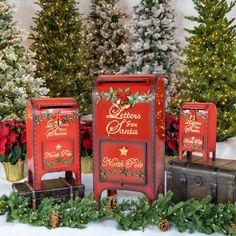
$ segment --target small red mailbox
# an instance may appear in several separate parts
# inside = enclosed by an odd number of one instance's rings
[[[98,76],[93,93],[93,129],[94,176],[93,180],[94,186],[94,198],[98,202],[104,190],[110,190],[111,193],[118,189],[143,192],[148,196],[150,201],[152,201],[157,198],[157,194],[163,191],[164,151],[164,83],[161,76],[157,77],[152,75],[124,75],[110,76]]]
[[[210,152],[213,152],[212,158],[215,160],[216,150],[216,135],[217,111],[216,106],[212,103],[184,103],[181,108],[180,123],[179,154],[179,158],[182,159],[183,155],[183,151],[187,151],[187,157],[191,157],[192,152],[202,152],[205,161],[208,162],[209,158]]]
[[[74,173],[76,177],[75,184],[81,184],[80,157],[79,149],[80,151],[79,132],[79,120],[78,105],[76,99],[70,98],[44,98],[40,99],[30,99],[27,104],[26,111],[27,137],[28,174],[29,182],[33,189],[37,190],[41,189],[41,180],[43,175],[50,172],[66,171],[66,179],[72,179],[72,173]]]

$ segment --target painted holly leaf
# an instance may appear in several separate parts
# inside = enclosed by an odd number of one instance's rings
[[[78,111],[75,111],[74,114],[74,118],[76,119],[80,117],[80,115]]]
[[[42,115],[44,119],[51,119],[52,115],[51,113],[47,112],[41,112],[40,114]]]
[[[62,157],[58,157],[57,162],[60,164],[64,163],[63,162],[63,158]]]
[[[150,88],[147,92],[147,94],[150,94],[151,93],[151,89]]]
[[[144,171],[142,170],[136,173],[136,175],[138,180],[143,180],[144,178]]]
[[[125,92],[129,92],[130,90],[130,88],[127,88],[123,91]]]
[[[116,91],[120,92],[124,92],[123,89],[120,88]]]
[[[36,116],[34,120],[35,123],[37,124],[41,124],[43,121],[40,116]]]
[[[193,144],[190,145],[191,148],[195,148],[195,145]]]
[[[119,172],[120,170],[120,175],[119,173],[120,176],[124,175],[127,176],[127,170],[123,167],[124,168],[120,168]]]
[[[205,117],[201,112],[197,112],[197,115],[203,119],[206,119],[206,115]]]
[[[137,99],[139,95],[139,92],[137,92],[134,94],[134,98]]]

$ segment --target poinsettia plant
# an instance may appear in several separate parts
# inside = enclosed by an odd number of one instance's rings
[[[165,123],[165,154],[169,156],[173,156],[178,155],[179,139],[179,118],[166,114]]]
[[[0,162],[5,162],[9,163],[13,165],[16,164],[19,159],[24,160],[26,155],[26,125],[22,121],[16,120],[18,121],[0,121]]]
[[[92,121],[88,120],[87,121],[83,121],[80,127],[81,143],[81,156],[84,157],[88,156],[92,157]]]

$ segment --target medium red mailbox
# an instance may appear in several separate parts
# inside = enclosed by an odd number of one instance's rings
[[[80,151],[79,132],[79,120],[78,105],[76,99],[70,98],[43,98],[41,99],[30,99],[27,104],[26,110],[27,138],[28,173],[29,182],[33,189],[37,190],[41,189],[41,180],[43,175],[50,172],[66,171],[66,179],[72,179],[72,173],[74,173],[76,178],[75,184],[81,184],[80,157],[79,149]]]
[[[163,191],[164,161],[164,85],[163,78],[151,75],[125,75],[109,76],[98,76],[93,93],[93,133],[94,175],[93,179],[94,187],[94,198],[98,202],[104,190],[110,190],[111,192],[118,189],[123,190],[139,191],[145,193],[151,202],[157,198],[157,194]]]
[[[213,152],[213,160],[215,160],[216,150],[216,141],[217,111],[216,106],[212,103],[184,103],[181,107],[180,123],[179,154],[179,158],[182,159],[183,157],[183,151],[187,151],[187,157],[191,157],[192,152],[202,152],[205,161],[208,162],[209,160],[209,156],[210,152]]]

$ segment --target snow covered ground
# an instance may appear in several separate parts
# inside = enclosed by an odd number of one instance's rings
[[[92,223],[88,224],[87,228],[83,229],[62,228],[58,228],[53,230],[48,229],[44,227],[37,227],[29,225],[21,224],[17,222],[9,223],[6,222],[6,216],[0,216],[0,236],[14,236],[18,235],[31,236],[51,236],[55,235],[60,236],[79,236],[92,236],[90,235],[99,236],[103,236],[109,234],[109,236],[117,235],[122,236],[155,236],[160,234],[167,236],[178,236],[191,235],[187,233],[178,233],[174,228],[164,233],[160,232],[160,231],[157,227],[153,226],[148,227],[144,232],[140,231],[131,231],[126,232],[117,230],[116,227],[116,223],[112,220],[107,220],[102,222],[96,223]],[[221,158],[232,159],[236,159],[236,137],[226,141],[222,143],[217,143],[217,157]],[[6,181],[2,165],[0,165],[0,195],[7,194],[11,193],[11,183]],[[91,192],[93,188],[92,183],[92,174],[82,174],[82,181],[86,188],[86,195]],[[124,198],[131,197],[135,197],[140,196],[140,194],[123,191],[119,191],[118,194],[118,199],[120,200]],[[196,234],[190,234],[193,236],[199,236],[205,234],[194,233]],[[58,176],[58,174],[53,174],[53,177]],[[215,236],[220,234],[211,234]]]

